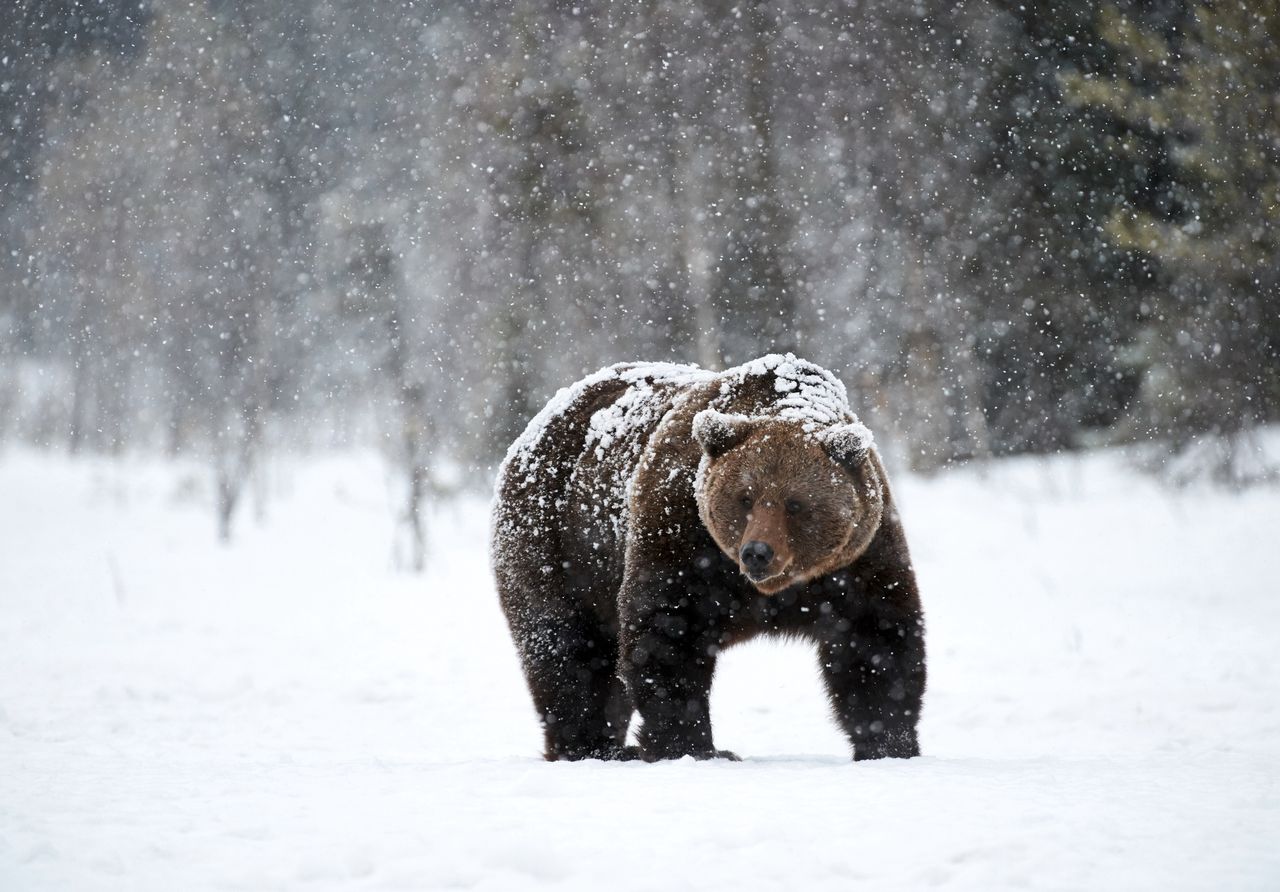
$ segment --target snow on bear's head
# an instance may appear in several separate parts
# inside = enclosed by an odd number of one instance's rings
[[[773,594],[846,566],[865,552],[879,526],[884,508],[884,474],[873,451],[870,432],[858,421],[821,427],[792,419],[730,415],[706,408],[694,417],[692,432],[703,451],[695,486],[699,515],[718,545],[762,594]]]

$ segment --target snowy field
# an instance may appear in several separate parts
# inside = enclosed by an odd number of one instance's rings
[[[393,572],[386,482],[376,457],[353,457],[274,465],[266,518],[245,520],[231,549],[215,545],[207,477],[196,466],[59,460],[14,451],[0,455],[0,890],[385,889],[829,890],[876,889],[1280,889],[1280,489],[1163,491],[1112,456],[1023,461],[897,482],[929,617],[930,681],[922,728],[923,759],[853,764],[825,709],[811,654],[802,646],[751,642],[724,657],[712,700],[717,743],[745,757],[737,763],[547,764],[538,758],[540,738],[487,573],[485,503],[468,501],[432,516],[432,563],[422,578]]]

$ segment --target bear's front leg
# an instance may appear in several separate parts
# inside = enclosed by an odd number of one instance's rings
[[[925,683],[925,655],[921,624],[917,618],[890,619],[869,613],[856,620],[841,620],[819,646],[819,658],[829,698],[837,718],[852,743],[854,761],[889,757],[908,758],[920,755],[917,728]]]
[[[700,759],[717,757],[737,759],[732,753],[715,750],[712,739],[709,700],[718,635],[704,628],[676,604],[670,607],[655,606],[649,598],[649,609],[643,609],[636,598],[623,614],[619,669],[632,700],[643,721],[638,735],[642,758],[650,761],[681,758],[687,754]]]

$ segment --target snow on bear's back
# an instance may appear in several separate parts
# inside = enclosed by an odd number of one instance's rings
[[[531,479],[537,476],[541,466],[538,449],[552,421],[566,414],[591,392],[613,381],[624,385],[616,400],[593,413],[584,435],[583,451],[594,450],[597,459],[603,459],[610,447],[658,421],[656,414],[666,409],[669,401],[661,397],[672,390],[720,379],[720,394],[710,404],[717,409],[728,405],[753,379],[772,378],[774,392],[758,411],[803,424],[808,431],[849,421],[853,418],[844,384],[826,369],[789,353],[767,355],[718,373],[694,365],[662,362],[625,362],[606,367],[557,392],[535,416],[509,448],[497,475],[500,481],[513,469]]]
[[[654,427],[670,404],[669,394],[673,391],[711,380],[715,375],[696,366],[667,363],[637,363],[618,368],[618,376],[628,384],[616,401],[593,413],[586,435],[586,446],[594,451],[597,460],[604,460],[609,449],[617,443],[630,441],[633,449],[641,447],[641,435]]]
[[[504,480],[512,470],[530,477],[536,477],[541,466],[538,449],[552,421],[564,415],[588,394],[603,385],[614,381],[625,385],[618,400],[593,414],[585,435],[584,448],[594,448],[599,458],[616,441],[638,426],[651,422],[655,388],[665,389],[701,383],[713,379],[716,373],[704,370],[695,365],[659,362],[625,362],[606,367],[558,391],[534,417],[510,447],[498,471],[498,481]]]

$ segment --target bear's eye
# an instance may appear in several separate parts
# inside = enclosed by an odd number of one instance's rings
[[[741,507],[745,509],[750,509],[753,504],[753,499],[748,495],[742,495],[739,500]]]
[[[788,499],[785,504],[786,512],[790,515],[798,515],[803,511],[804,505],[799,500],[793,499]]]

